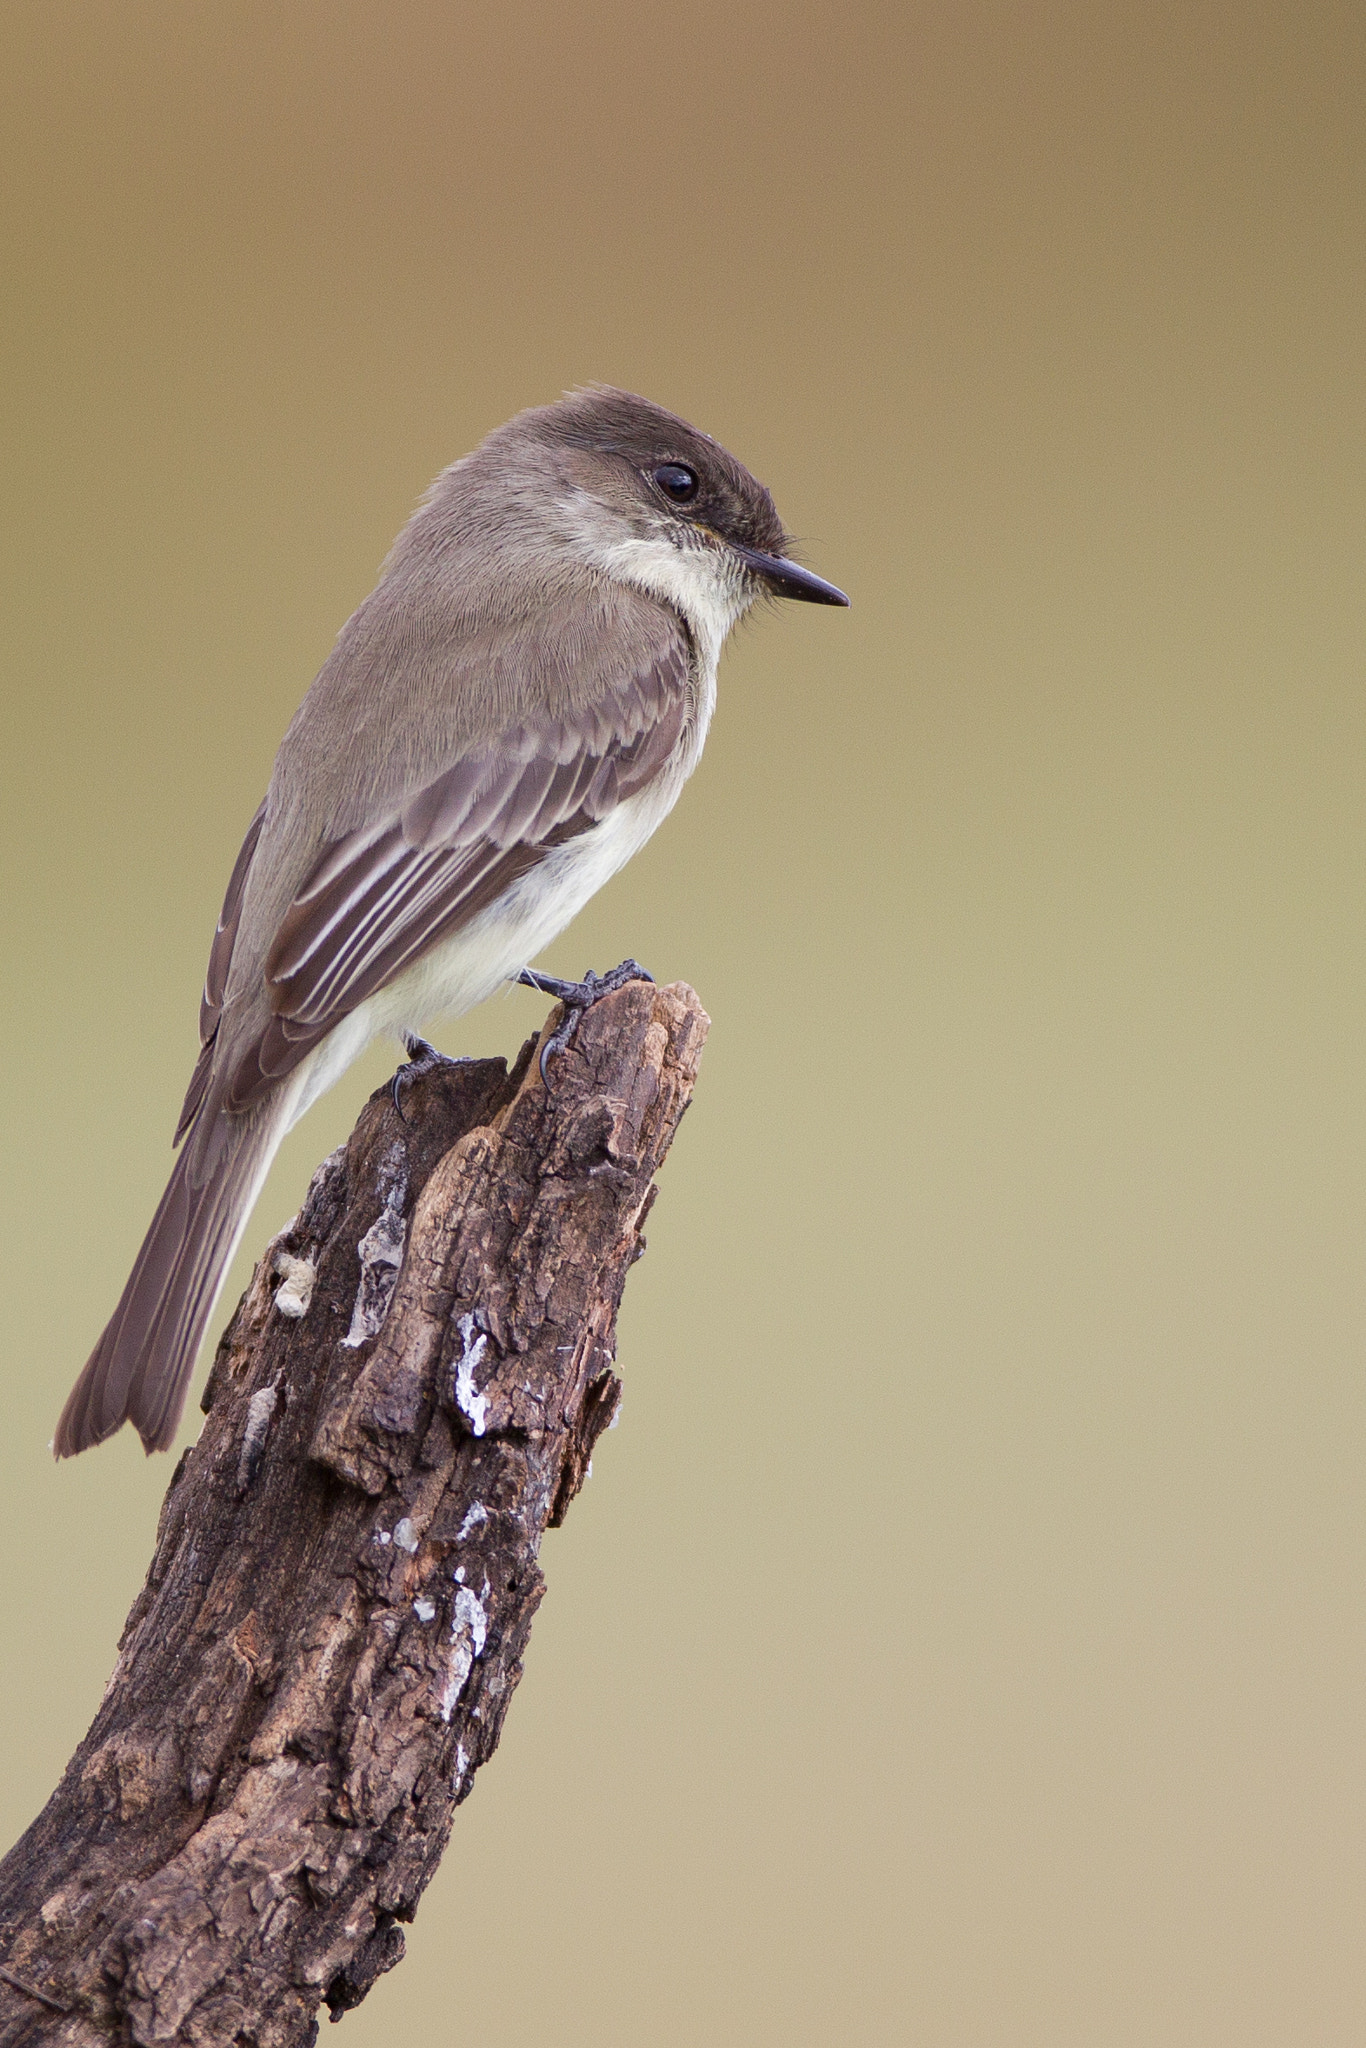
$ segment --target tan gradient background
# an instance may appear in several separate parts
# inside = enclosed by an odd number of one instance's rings
[[[45,1451],[60,1400],[113,1302],[165,1174],[221,884],[291,711],[428,477],[511,412],[591,377],[642,389],[717,433],[769,482],[812,562],[854,593],[849,615],[793,607],[755,623],[729,652],[708,756],[674,819],[545,962],[565,972],[635,954],[699,987],[715,1031],[622,1319],[625,1421],[545,1562],[550,1586],[508,1725],[409,1936],[409,1958],[344,2025],[346,2043],[1165,2048],[1359,2043],[1366,2033],[1366,1372],[1365,18],[1358,5],[788,5],[54,4],[9,7],[0,72],[3,304],[3,1327],[0,1817],[8,1841],[37,1810],[97,1703],[170,1471],[126,1437],[58,1472]],[[391,1062],[376,1054],[289,1141],[249,1233],[258,1249]],[[512,1050],[544,1006],[519,993],[441,1034],[450,1050]]]

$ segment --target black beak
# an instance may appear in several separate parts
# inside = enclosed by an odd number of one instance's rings
[[[769,555],[742,547],[735,547],[734,552],[774,595],[811,602],[848,607],[851,601],[846,594],[808,569],[789,559]]]

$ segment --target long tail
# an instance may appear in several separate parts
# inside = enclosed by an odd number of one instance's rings
[[[57,1458],[70,1456],[108,1437],[131,1419],[147,1452],[168,1448],[174,1438],[199,1346],[229,1265],[288,1119],[272,1103],[245,1117],[215,1116],[196,1125],[180,1154],[117,1307],[67,1400],[52,1445]]]

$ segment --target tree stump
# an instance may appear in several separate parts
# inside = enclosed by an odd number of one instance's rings
[[[445,1848],[454,1812],[496,1746],[544,1583],[537,1559],[543,1529],[561,1522],[621,1397],[614,1366],[616,1312],[662,1161],[692,1090],[708,1021],[690,988],[636,982],[594,1005],[543,1087],[530,1040],[509,1075],[503,1061],[445,1063],[403,1092],[401,1114],[387,1087],[369,1100],[348,1143],[319,1167],[298,1216],[268,1247],[217,1351],[202,1403],[208,1419],[168,1486],[149,1576],[129,1615],[103,1704],[50,1802],[0,1867],[0,2044],[194,2043],[286,2048],[315,2040],[321,2004],[339,2019],[404,1952],[403,1932]]]

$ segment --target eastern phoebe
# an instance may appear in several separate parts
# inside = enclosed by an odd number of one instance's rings
[[[172,1443],[201,1336],[273,1155],[287,1130],[379,1032],[410,1033],[423,1017],[461,1014],[521,972],[659,826],[698,761],[714,706],[718,655],[730,629],[764,593],[845,605],[841,592],[784,556],[785,534],[769,492],[712,439],[642,398],[600,386],[517,416],[440,476],[396,542],[376,588],[348,621],[283,739],[265,800],[249,827],[230,879],[211,950],[200,1014],[201,1047],[175,1137],[184,1144],[117,1308],[67,1401],[54,1438],[55,1455],[71,1456],[132,1420],[148,1453]]]

